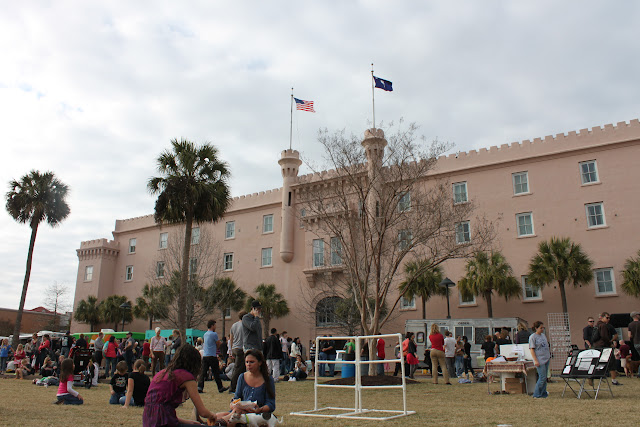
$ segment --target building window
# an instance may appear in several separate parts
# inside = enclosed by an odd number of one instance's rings
[[[316,307],[316,326],[321,327],[334,326],[337,322],[336,307],[341,299],[338,297],[327,297],[319,301]]]
[[[615,294],[615,285],[613,272],[613,268],[594,269],[594,276],[596,284],[596,295],[602,295]]]
[[[468,297],[464,298],[460,292],[459,297],[459,305],[476,305],[476,299],[475,295],[472,295]]]
[[[263,218],[263,233],[269,233],[273,232],[273,215],[271,214],[269,215],[264,215]]]
[[[406,310],[415,309],[416,307],[416,303],[415,298],[407,299],[403,296],[404,297],[401,297],[400,305],[400,309],[402,310]]]
[[[331,259],[331,265],[340,265],[343,263],[342,258],[342,244],[341,240],[337,237],[332,237],[330,241]]]
[[[225,311],[225,319],[230,319],[231,317],[231,308],[226,308]]]
[[[465,222],[455,223],[455,235],[456,243],[459,244],[466,243],[470,242],[470,221],[463,221]]]
[[[525,194],[529,193],[528,178],[528,172],[520,172],[512,174],[513,185],[514,195]]]
[[[200,238],[200,228],[198,227],[194,228],[192,228],[191,243],[192,245],[196,245],[199,244]]]
[[[579,165],[582,185],[599,182],[596,161],[591,159],[590,161],[580,162]]]
[[[165,262],[161,261],[158,261],[156,267],[156,277],[159,278],[164,278],[165,270]]]
[[[454,203],[464,203],[468,201],[467,187],[467,183],[465,182],[461,182],[457,183],[453,183],[453,189]]]
[[[235,221],[228,221],[230,222],[226,222],[225,233],[225,239],[231,239],[235,238]]]
[[[159,248],[162,249],[166,249],[168,245],[168,233],[164,232],[166,233],[160,233]]]
[[[272,248],[264,248],[262,249],[262,253],[261,260],[262,258],[261,266],[263,267],[272,266]]]
[[[92,281],[93,271],[93,266],[86,266],[85,268],[84,277],[84,281]]]
[[[534,235],[533,220],[531,211],[526,213],[521,213],[516,215],[517,229],[517,233],[518,237],[526,236],[530,236]]]
[[[129,246],[128,253],[135,253],[136,249],[136,238],[132,238],[130,239],[129,240]]]
[[[321,239],[313,239],[313,267],[319,267],[324,266],[324,241]]]
[[[125,281],[131,281],[133,277],[133,266],[129,265],[131,266],[126,266],[125,277]]]
[[[599,203],[585,204],[588,227],[591,228],[596,227],[605,226],[605,220],[603,204],[602,202],[597,202]]]
[[[233,253],[225,253],[224,256],[224,270],[227,271],[233,270]]]
[[[398,207],[398,211],[401,212],[409,211],[411,208],[411,199],[410,192],[406,192],[399,197]]]
[[[523,300],[542,300],[540,289],[535,287],[531,286],[528,279],[528,276],[522,276],[521,281],[523,289]]]
[[[399,250],[404,251],[402,250],[406,250],[410,248],[412,243],[412,234],[410,230],[400,230],[398,234],[398,242]]]
[[[194,279],[197,273],[198,258],[190,258],[189,263],[189,267],[188,274],[189,272],[189,277],[192,281]]]

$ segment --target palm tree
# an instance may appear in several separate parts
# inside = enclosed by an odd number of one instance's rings
[[[150,286],[149,284],[145,284],[142,292],[142,296],[136,298],[136,304],[133,308],[133,316],[140,319],[149,319],[149,330],[153,329],[153,321],[162,320],[166,318],[166,314],[168,309],[166,299],[163,294],[163,289],[159,286]]]
[[[640,250],[639,250],[635,259],[632,257],[626,260],[624,269],[622,272],[624,281],[621,286],[624,292],[631,296],[640,297]]]
[[[431,261],[427,259],[407,262],[405,265],[405,280],[400,284],[399,289],[404,298],[411,300],[417,296],[420,296],[422,300],[422,319],[426,319],[426,303],[433,295],[446,295],[448,288],[443,288],[438,285],[442,280],[442,269],[438,266],[431,266]]]
[[[90,325],[90,331],[93,333],[94,327],[102,321],[101,314],[101,303],[99,303],[96,296],[89,295],[86,300],[82,300],[79,302],[73,315],[75,320],[81,323],[86,323]]]
[[[268,337],[270,329],[270,320],[273,318],[278,318],[286,316],[290,311],[287,303],[282,294],[276,292],[276,286],[273,284],[259,284],[255,290],[256,296],[247,299],[245,307],[248,312],[251,308],[251,304],[254,300],[258,300],[262,307],[262,315],[264,323],[264,328],[263,330],[264,338]]]
[[[554,238],[539,243],[538,253],[530,260],[528,281],[531,285],[540,288],[557,280],[560,291],[563,313],[568,312],[565,288],[565,284],[573,283],[574,287],[588,283],[593,279],[592,262],[579,244],[574,243],[568,238]]]
[[[100,311],[103,321],[107,322],[114,322],[114,331],[118,331],[118,324],[123,321],[123,316],[125,322],[129,322],[133,321],[132,310],[125,310],[119,306],[126,302],[131,306],[131,303],[126,296],[116,295],[111,295],[102,301]]]
[[[460,292],[463,297],[477,296],[481,295],[487,304],[487,317],[493,318],[492,300],[492,296],[494,292],[498,295],[504,297],[506,302],[513,297],[520,297],[522,290],[518,280],[513,276],[513,272],[511,267],[504,256],[498,251],[491,251],[491,253],[481,252],[477,252],[472,259],[467,262],[466,267],[466,274],[458,283],[458,287]]]
[[[193,222],[216,221],[222,217],[230,203],[230,194],[227,182],[230,175],[227,165],[218,158],[218,150],[210,144],[205,144],[199,147],[188,140],[171,140],[172,150],[165,150],[157,159],[158,172],[163,176],[150,178],[147,189],[153,194],[158,194],[154,216],[157,222],[184,223],[185,227],[181,274],[180,290],[178,302],[178,322],[181,333],[186,337],[186,316],[189,273],[189,260]]]
[[[33,170],[18,181],[12,180],[9,184],[10,189],[6,194],[6,209],[13,218],[20,223],[28,223],[31,228],[31,235],[28,252],[25,275],[19,307],[14,328],[12,345],[15,349],[18,345],[22,319],[31,270],[34,248],[38,226],[44,220],[52,227],[59,225],[70,213],[70,209],[65,200],[68,192],[68,186],[59,181],[52,172],[46,172],[42,174],[38,171]]]
[[[223,278],[216,278],[213,282],[212,286],[207,289],[204,298],[210,306],[217,308],[221,311],[222,327],[222,336],[226,336],[225,314],[228,309],[235,311],[238,311],[242,309],[245,303],[247,296],[246,292],[238,288],[233,280],[227,276]]]

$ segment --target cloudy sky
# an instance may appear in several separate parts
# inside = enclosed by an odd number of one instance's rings
[[[146,180],[155,174],[155,159],[174,137],[214,143],[231,168],[233,196],[279,187],[281,180],[277,159],[289,143],[291,87],[296,97],[315,102],[316,113],[296,112],[293,121],[293,145],[308,158],[321,160],[316,137],[320,127],[360,134],[371,125],[371,62],[377,76],[393,81],[394,92],[376,91],[376,120],[417,122],[425,138],[451,141],[461,151],[640,118],[640,2],[566,1],[509,2],[505,1],[267,1],[232,2],[70,1],[3,2],[0,8],[0,125],[3,153],[0,157],[0,181],[6,194],[8,183],[33,169],[52,171],[69,186],[70,217],[55,230],[45,225],[39,229],[26,309],[42,304],[44,289],[55,281],[74,289],[78,263],[75,251],[83,239],[110,238],[116,220],[153,213],[154,198],[146,192]],[[4,210],[0,215],[0,307],[18,308],[31,229],[16,223]]]

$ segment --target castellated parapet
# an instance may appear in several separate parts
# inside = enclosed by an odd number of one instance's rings
[[[108,240],[105,238],[97,239],[81,242],[81,248],[76,250],[78,258],[82,260],[94,258],[114,258],[118,256],[120,250],[119,247],[119,243],[114,240]]]

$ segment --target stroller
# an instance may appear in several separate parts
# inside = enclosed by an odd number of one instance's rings
[[[74,348],[72,356],[74,363],[74,385],[81,386],[86,386],[88,389],[91,385],[91,381],[94,375],[93,371],[92,356],[92,350]],[[88,386],[85,377],[90,377]]]

